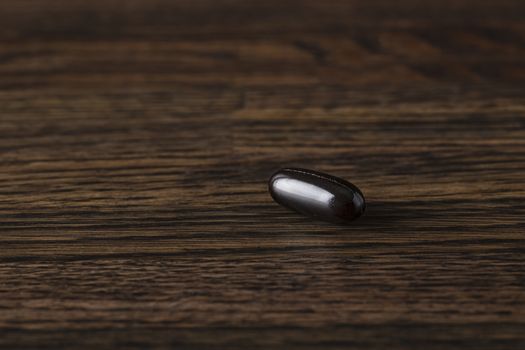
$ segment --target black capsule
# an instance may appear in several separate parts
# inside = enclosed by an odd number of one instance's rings
[[[347,223],[357,218],[363,214],[366,206],[364,197],[361,191],[354,185],[344,180],[334,176],[311,170],[296,168],[286,168],[278,171],[272,175],[269,181],[269,190],[272,197],[276,202],[288,208],[307,216],[321,220],[337,223]]]

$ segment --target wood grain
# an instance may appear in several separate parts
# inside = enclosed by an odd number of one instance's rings
[[[525,22],[523,1],[357,1],[226,1],[108,0],[102,1],[22,0],[0,2],[0,348],[259,348],[522,349],[525,345]],[[278,207],[267,194],[266,181],[281,166],[309,167],[345,178],[360,186],[368,200],[367,214],[348,228],[314,222]]]

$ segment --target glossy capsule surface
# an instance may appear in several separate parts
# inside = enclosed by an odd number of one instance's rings
[[[269,191],[272,197],[275,201],[283,206],[302,214],[313,218],[325,221],[343,224],[354,220],[363,214],[365,210],[365,199],[361,191],[354,185],[344,180],[331,175],[307,169],[293,168],[284,168],[273,174],[269,180]]]

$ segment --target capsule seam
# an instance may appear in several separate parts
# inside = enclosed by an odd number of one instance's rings
[[[343,183],[331,178],[322,176],[318,174],[314,173],[291,168],[284,168],[283,170],[302,174],[307,175],[313,176],[323,180],[326,180],[335,184],[342,186],[351,191],[354,191],[355,189],[350,187],[344,183]]]

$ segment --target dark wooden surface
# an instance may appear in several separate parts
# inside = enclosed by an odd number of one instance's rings
[[[252,348],[524,349],[525,343],[525,4],[522,0],[480,1],[320,1],[14,0],[0,2],[0,346],[11,348],[211,347]],[[367,215],[348,228],[313,222],[278,207],[269,197],[266,186],[267,177],[280,166],[300,166],[332,173],[358,184],[368,199]]]

